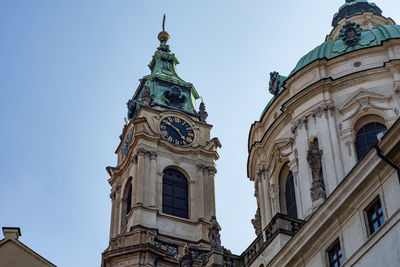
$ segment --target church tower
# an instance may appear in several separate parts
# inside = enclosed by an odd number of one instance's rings
[[[158,36],[160,43],[149,65],[151,73],[142,78],[133,96],[128,102],[128,120],[120,137],[120,143],[116,150],[118,159],[116,167],[106,167],[110,177],[112,207],[109,245],[102,255],[102,266],[177,266],[181,255],[189,252],[195,266],[200,264],[210,249],[209,235],[210,222],[215,214],[215,202],[214,179],[216,173],[215,162],[218,158],[217,148],[222,146],[217,138],[209,139],[212,126],[206,123],[207,114],[204,103],[200,104],[199,112],[196,110],[195,101],[200,98],[194,86],[180,78],[176,72],[176,66],[179,62],[167,44],[170,35],[164,29],[165,16],[162,30]]]

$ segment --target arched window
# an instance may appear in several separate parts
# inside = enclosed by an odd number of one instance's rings
[[[163,179],[162,202],[162,209],[164,213],[184,218],[188,218],[188,184],[187,180],[183,174],[178,171],[174,169],[169,168],[164,171]]]
[[[132,178],[130,177],[126,184],[123,192],[122,201],[121,220],[121,229],[123,229],[127,223],[127,216],[130,212],[132,208]]]
[[[293,175],[291,171],[289,171],[288,177],[287,177],[285,186],[286,190],[285,192],[286,204],[287,215],[288,215],[293,218],[297,218],[297,214],[296,199],[295,192]]]
[[[126,207],[125,214],[127,215],[131,211],[132,205],[132,184],[130,183],[126,199]]]
[[[377,143],[378,139],[377,138],[377,134],[386,130],[387,128],[382,124],[377,122],[373,122],[365,125],[359,129],[356,135],[356,145],[357,155],[359,160],[370,150],[373,145]]]
[[[279,184],[280,194],[279,192],[280,200],[280,212],[286,214],[291,217],[293,218],[297,218],[297,212],[296,199],[293,175],[289,168],[287,164],[282,167],[282,168],[280,172],[279,179]]]

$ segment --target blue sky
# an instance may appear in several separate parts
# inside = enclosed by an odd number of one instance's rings
[[[258,119],[270,96],[267,89],[270,71],[278,71],[283,75],[288,74],[303,55],[324,41],[325,37],[331,30],[332,16],[345,1],[341,0],[321,1],[314,0],[270,1],[215,0],[193,1],[150,1],[116,0],[100,1],[2,0],[0,4],[0,165],[1,169],[0,226],[21,226],[23,242],[58,266],[100,266],[101,252],[107,247],[109,234],[110,208],[108,177],[104,167],[116,164],[115,152],[126,114],[126,104],[138,85],[138,79],[149,73],[148,64],[158,44],[157,35],[161,28],[162,14],[167,13],[166,28],[171,37],[170,45],[181,64],[177,66],[178,74],[185,80],[193,83],[205,102],[209,116],[207,121],[214,125],[211,136],[217,136],[223,145],[217,165],[216,187],[217,217],[223,229],[221,233],[224,246],[239,254],[256,238],[250,221],[256,210],[253,185],[246,176],[248,130],[251,124]],[[377,4],[385,15],[399,22],[400,1],[396,0],[376,0]]]

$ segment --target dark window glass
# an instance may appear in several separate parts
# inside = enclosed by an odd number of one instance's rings
[[[373,122],[375,123],[370,123],[364,126],[357,132],[356,139],[356,146],[358,159],[360,159],[370,150],[372,146],[376,144],[378,140],[377,138],[377,134],[386,130],[385,126],[379,123]]]
[[[163,213],[169,214],[180,217],[188,218],[188,186],[187,181],[183,174],[176,170],[172,169],[168,169],[164,172],[163,181]]]
[[[296,199],[295,192],[293,175],[291,171],[290,170],[287,178],[286,181],[286,191],[285,189],[286,205],[287,215],[288,215],[293,218],[297,218],[297,214]]]
[[[127,201],[126,206],[126,214],[127,214],[131,211],[132,205],[132,184],[130,184],[127,197],[126,200]]]
[[[335,245],[328,251],[329,259],[329,266],[332,267],[338,267],[342,265],[343,263],[342,251],[341,250],[340,243],[338,240]]]
[[[381,203],[379,197],[367,210],[367,215],[368,223],[370,234],[373,234],[384,222],[384,217],[382,208]]]

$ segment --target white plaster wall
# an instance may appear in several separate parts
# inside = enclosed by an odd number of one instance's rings
[[[389,267],[400,266],[400,224],[398,223],[388,232],[376,243],[368,249],[365,253],[353,266],[358,266],[362,267],[369,266],[387,266]]]

